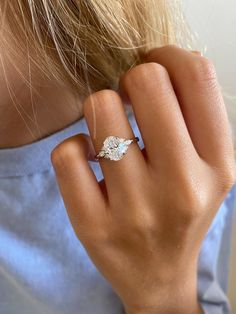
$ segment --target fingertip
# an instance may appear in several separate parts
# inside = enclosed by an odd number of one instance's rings
[[[95,151],[91,140],[89,135],[80,133],[82,134],[80,134],[74,135],[64,140],[55,147],[53,149],[50,156],[52,165],[56,169],[63,169],[65,168],[65,164],[72,162],[76,157],[84,158],[88,160],[93,160],[95,155]]]

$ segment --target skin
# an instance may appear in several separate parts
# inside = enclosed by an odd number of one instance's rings
[[[14,55],[14,63],[17,67],[12,64],[9,60],[11,53],[2,43],[4,36],[0,31],[0,114],[2,118],[0,126],[0,148],[9,148],[16,147],[31,143],[57,131],[74,122],[83,116],[82,102],[74,92],[69,87],[66,83],[62,86],[52,80],[45,77],[39,70],[34,67],[26,57],[27,51],[22,55],[18,54],[16,58]]]
[[[123,302],[126,314],[169,313],[202,313],[197,300],[197,260],[202,240],[220,204],[235,181],[235,167],[233,159],[232,144],[227,116],[212,64],[197,52],[191,53],[172,46],[154,50],[147,56],[147,63],[136,67],[124,75],[120,81],[120,94],[106,90],[93,94],[82,104],[67,86],[60,86],[46,79],[31,67],[32,72],[29,78],[29,69],[24,62],[25,56],[20,56],[16,63],[24,77],[30,79],[36,91],[29,88],[15,67],[10,64],[6,56],[9,52],[0,45],[0,113],[2,118],[0,126],[0,148],[15,147],[30,143],[58,130],[79,119],[84,114],[89,127],[91,138],[81,134],[70,138],[59,145],[52,153],[52,160],[61,192],[74,230],[98,269],[110,282]],[[92,160],[95,153],[99,151],[106,136],[113,134],[129,138],[133,135],[123,108],[122,99],[132,105],[146,148],[141,152],[137,144],[131,145],[126,156],[120,162],[100,161],[105,180],[98,183],[88,164],[88,159]],[[17,107],[25,109],[20,117]],[[9,94],[9,86],[14,92],[15,97]]]
[[[90,132],[90,136],[79,134],[64,141],[53,150],[51,157],[60,190],[74,230],[97,268],[111,284],[123,302],[125,314],[198,314],[203,313],[197,298],[197,261],[203,239],[220,205],[235,182],[236,175],[232,141],[229,122],[214,68],[211,62],[198,53],[194,53],[172,46],[152,50],[147,57],[146,63],[137,66],[124,74],[120,81],[120,94],[110,90],[102,90],[91,95],[84,101],[84,113]],[[124,111],[122,97],[128,99],[133,109],[146,148],[142,152],[137,144],[132,144],[123,159],[116,162],[104,159],[99,160],[105,179],[98,183],[88,163],[100,149],[105,138],[111,134],[130,139],[134,135]]]

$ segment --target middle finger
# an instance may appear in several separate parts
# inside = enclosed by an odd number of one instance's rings
[[[125,94],[127,94],[133,108],[137,123],[142,135],[146,150],[147,158],[149,163],[160,169],[170,169],[171,166],[174,169],[185,167],[186,162],[190,162],[193,157],[198,158],[198,155],[193,144],[172,85],[167,71],[164,67],[156,63],[146,63],[137,66],[129,71],[121,78],[120,85],[121,91]]]

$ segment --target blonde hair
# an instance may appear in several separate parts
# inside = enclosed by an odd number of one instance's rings
[[[3,28],[5,23],[9,26],[8,35],[4,45],[10,49],[13,63],[20,51],[25,57],[25,50],[28,49],[28,59],[34,64],[34,68],[40,69],[47,77],[55,79],[59,82],[67,81],[80,96],[105,88],[116,89],[120,75],[132,67],[142,62],[143,56],[149,49],[167,44],[180,43],[185,36],[183,24],[183,20],[178,0],[65,0],[7,0],[1,1],[0,8]],[[12,48],[13,42],[16,48]]]
[[[142,63],[144,54],[150,49],[168,44],[178,44],[185,47],[192,43],[191,34],[188,29],[181,11],[180,0],[50,0],[1,0],[0,5],[0,16],[1,20],[0,31],[4,33],[4,29],[7,25],[7,37],[1,37],[1,43],[9,53],[7,56],[13,64],[22,54],[21,63],[33,63],[29,70],[43,73],[47,78],[55,80],[59,83],[68,83],[81,99],[91,93],[106,88],[117,89],[120,75],[136,65]],[[232,127],[236,118],[234,111],[226,103]],[[236,129],[232,128],[235,146],[236,148]],[[27,77],[22,75],[27,84],[31,85]]]

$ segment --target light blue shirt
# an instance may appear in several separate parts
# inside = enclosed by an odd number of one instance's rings
[[[111,286],[97,270],[89,258],[83,246],[76,237],[70,224],[56,181],[53,169],[50,160],[50,153],[55,146],[64,139],[78,133],[85,133],[89,134],[85,120],[84,117],[68,127],[32,144],[10,149],[0,149],[0,314],[123,314],[123,305]],[[199,259],[198,280],[199,299],[206,313],[213,314],[226,314],[230,313],[228,301],[226,296],[232,228],[233,210],[236,206],[236,184],[221,205],[204,241]],[[143,149],[143,142],[132,113],[128,117],[135,134],[140,138],[139,146]],[[98,180],[103,178],[99,163],[90,162]]]

